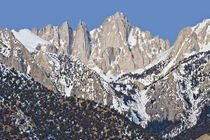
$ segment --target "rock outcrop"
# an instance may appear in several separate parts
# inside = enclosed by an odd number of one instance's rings
[[[182,59],[186,56],[188,56],[193,53],[195,53],[201,51],[205,51],[207,48],[209,44],[210,40],[210,20],[208,19],[205,20],[193,27],[188,27],[184,29],[181,31],[180,32],[175,43],[174,44],[172,54],[173,58],[176,58],[177,60],[178,61]]]
[[[32,29],[32,32],[44,39],[52,43],[52,45],[56,46],[56,47],[58,50],[58,54],[71,54],[71,48],[73,41],[73,31],[71,27],[69,25],[67,21],[63,23],[61,27],[55,26],[50,25],[50,24],[45,27],[44,27],[39,30],[35,28]]]
[[[10,67],[12,67],[19,71],[24,73],[29,74],[37,81],[46,86],[47,88],[55,91],[55,87],[54,87],[45,70],[38,64],[33,61],[35,61],[32,56],[32,55],[19,40],[17,40],[11,31],[7,29],[3,29],[1,30],[0,31],[0,62],[1,62]]]
[[[77,56],[83,63],[87,63],[89,59],[91,52],[91,42],[89,32],[85,23],[81,21],[79,21],[75,34],[74,40],[72,48],[72,54],[73,56]]]

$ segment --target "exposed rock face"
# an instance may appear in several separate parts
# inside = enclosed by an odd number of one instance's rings
[[[210,41],[210,20],[208,19],[207,19],[193,27],[188,27],[182,30],[179,34],[177,40],[174,45],[173,49],[172,56],[177,59],[177,61],[181,60],[182,59],[188,54],[195,53],[199,51],[204,51],[206,47]]]
[[[122,13],[118,12],[115,15],[111,16],[106,19],[101,27],[92,31],[91,35],[93,35],[94,45],[95,43],[96,47],[101,47],[101,51],[103,52],[106,49],[110,47],[124,47],[125,45],[124,43],[128,40],[128,36],[130,32],[131,27],[132,27],[130,23],[127,19]],[[98,38],[98,42],[96,42],[97,40]],[[100,46],[99,44],[100,42]]]
[[[210,134],[205,134],[196,139],[197,140],[205,140],[210,139]]]
[[[1,56],[1,61],[5,64],[15,68],[20,71],[22,72],[26,72],[27,70],[27,66],[26,62],[27,60],[30,61],[31,57],[29,52],[25,48],[13,35],[8,29],[2,29],[0,32]]]
[[[168,40],[165,41],[161,39],[157,36],[153,38],[152,37],[150,33],[151,32],[145,31],[147,32],[143,32],[137,27],[133,27],[129,35],[129,44],[131,47],[132,52],[134,59],[133,57],[136,67],[136,69],[145,67],[147,65],[157,58],[157,55],[164,51],[169,49],[170,45]]]
[[[83,63],[87,63],[88,60],[90,56],[91,52],[91,42],[90,37],[86,24],[84,22],[80,21],[78,24],[76,31],[74,40],[72,48],[72,55],[77,56]]]
[[[34,79],[47,87],[49,88],[47,89],[55,90],[55,88],[45,72],[42,67],[41,67],[36,63],[34,63],[34,60],[31,54],[22,44],[22,43],[15,38],[12,32],[7,29],[4,29],[0,30],[0,61],[10,67],[12,67],[21,72],[28,74],[30,74]]]
[[[115,75],[120,74],[126,72],[130,72],[140,68],[144,67],[154,60],[159,53],[169,49],[170,46],[168,41],[164,41],[158,37],[152,38],[151,34],[147,31],[145,32],[141,31],[138,27],[132,26],[130,23],[122,13],[117,12],[115,15],[109,17],[104,21],[103,25],[98,28],[91,31],[92,51],[89,63],[90,68],[94,67],[98,67],[100,69],[105,73],[109,72],[110,73]]]
[[[131,24],[123,14],[123,13],[118,12],[112,16],[108,17],[100,27],[93,30],[89,32],[84,22],[80,21],[78,25],[74,35],[71,29],[66,22],[65,22],[60,29],[51,25],[48,25],[42,29],[41,28],[38,32],[37,29],[32,29],[32,31],[44,39],[50,41],[53,45],[58,46],[64,46],[65,49],[59,50],[58,54],[62,54],[63,50],[68,53],[79,58],[83,63],[87,64],[89,68],[97,68],[101,69],[104,74],[109,73],[115,75],[133,71],[137,69],[142,68],[149,64],[156,58],[158,54],[170,48],[169,42],[161,39],[158,36],[153,38],[149,31],[143,32],[137,27],[131,25]],[[63,31],[63,25],[66,28]],[[65,34],[64,37],[61,35]]]
[[[71,48],[73,40],[73,31],[72,29],[67,22],[64,22],[60,28],[59,31],[60,43],[61,47],[62,45],[64,49],[64,52],[68,52],[65,54],[71,54],[71,50],[72,52]]]
[[[42,28],[38,31],[36,28],[32,29],[32,32],[36,34],[42,38],[46,40],[51,42],[54,46],[56,46],[58,50],[58,54],[71,54],[71,48],[73,41],[73,31],[72,29],[67,22],[64,22],[60,28],[59,27],[50,25],[50,24],[45,27]]]

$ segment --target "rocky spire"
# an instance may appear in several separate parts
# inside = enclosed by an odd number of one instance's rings
[[[39,30],[38,35],[42,38],[48,41],[49,41],[56,46],[60,46],[59,35],[59,31],[58,27],[53,26],[50,24],[48,24],[48,25],[44,27]]]
[[[71,54],[71,50],[73,39],[73,31],[71,27],[69,25],[67,21],[65,21],[62,25],[61,27],[53,26],[50,24],[40,29],[39,31],[35,28],[32,29],[32,32],[44,39],[51,42],[53,45],[57,47],[59,55],[60,54]]]
[[[116,47],[125,46],[122,44],[127,41],[129,32],[130,32],[131,27],[132,27],[130,23],[124,15],[123,13],[118,12],[113,15],[107,18],[104,22],[102,26],[103,29],[102,30],[104,36],[106,36],[106,38],[107,39],[103,40],[102,45],[106,46],[107,47]]]
[[[65,21],[62,25],[59,30],[60,44],[60,45],[64,47],[64,52],[68,53],[66,54],[71,54],[71,48],[73,41],[73,31],[71,27],[69,25],[67,21]]]
[[[153,37],[149,31],[143,32],[138,27],[132,26],[128,20],[123,13],[118,12],[113,15],[106,18],[101,26],[89,32],[85,23],[81,21],[78,24],[76,31],[72,31],[67,22],[64,22],[60,28],[50,25],[46,26],[38,32],[38,35],[46,40],[50,41],[53,45],[57,47],[55,50],[60,54],[71,54],[78,57],[81,61],[89,66],[93,67],[97,67],[105,73],[109,72],[113,74],[119,74],[123,72],[130,72],[140,68],[143,68],[155,59],[158,54],[166,50],[170,47],[169,42],[162,39],[158,37]],[[37,32],[35,28],[33,32]]]
[[[118,25],[119,27],[119,32],[122,28],[123,29],[122,32],[124,33],[123,36],[126,40],[128,39],[128,35],[130,31],[132,26],[131,24],[126,17],[122,12],[116,12],[115,14],[110,17],[108,17],[108,20],[111,20],[113,23]]]
[[[84,63],[86,63],[90,56],[91,52],[91,45],[90,41],[91,43],[89,32],[85,23],[81,21],[78,22],[80,23],[78,23],[75,36],[72,48],[72,55],[76,56]]]
[[[136,69],[143,68],[156,58],[159,53],[167,50],[170,46],[168,41],[165,41],[158,37],[153,37],[149,31],[143,32],[138,27],[132,26],[123,13],[118,12],[111,16],[110,16],[104,21],[103,25],[98,28],[91,31],[92,51],[90,65],[91,66],[95,67],[94,63],[105,73],[110,72],[113,74],[118,74],[124,72],[130,72]]]
[[[38,29],[37,28],[33,28],[31,31],[35,34],[38,35]]]

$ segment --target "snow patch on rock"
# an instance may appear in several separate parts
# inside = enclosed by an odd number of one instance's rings
[[[47,45],[51,43],[41,38],[33,33],[28,29],[22,29],[18,31],[18,32],[14,30],[12,30],[12,32],[17,39],[27,48],[29,52],[34,52],[36,47],[39,45]]]

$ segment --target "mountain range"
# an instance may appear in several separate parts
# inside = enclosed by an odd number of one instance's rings
[[[157,36],[153,38],[149,31],[143,31],[130,23],[123,13],[118,12],[104,20],[103,24],[99,27],[89,31],[86,24],[80,20],[75,31],[74,31],[66,21],[59,27],[58,26],[48,25],[40,29],[34,28],[31,30],[25,28],[18,31],[6,29],[0,29],[0,33],[1,91],[0,97],[1,105],[1,119],[2,127],[1,135],[15,137],[15,133],[20,133],[21,137],[34,138],[51,138],[55,139],[62,138],[83,138],[89,134],[92,134],[87,138],[98,139],[108,138],[137,139],[158,139],[158,137],[165,139],[196,139],[200,137],[209,137],[210,129],[210,48],[210,19],[206,19],[192,27],[187,27],[181,30],[174,44],[171,46],[168,40],[164,40]],[[67,124],[59,120],[65,120],[69,120]],[[76,124],[70,123],[70,121],[76,121]],[[89,115],[97,118],[86,117],[84,117]],[[35,111],[29,111],[31,107]],[[100,135],[98,131],[105,133]],[[47,130],[48,126],[52,129]],[[91,125],[86,123],[90,121]],[[63,117],[64,111],[66,115]],[[22,123],[19,122],[23,119]]]

